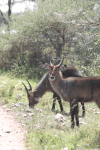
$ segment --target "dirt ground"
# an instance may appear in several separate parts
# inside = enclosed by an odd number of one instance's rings
[[[13,113],[10,112],[12,111],[5,109],[6,108],[0,106],[0,150],[26,150],[25,145],[25,139],[24,135],[26,132],[26,131],[24,128],[23,130],[21,126],[14,118]]]

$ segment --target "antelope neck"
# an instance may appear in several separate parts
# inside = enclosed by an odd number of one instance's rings
[[[35,86],[34,92],[34,96],[37,101],[38,101],[38,99],[42,97],[45,93],[46,91],[47,93],[48,88],[47,90],[47,85],[48,73],[46,73],[42,78],[36,87]]]

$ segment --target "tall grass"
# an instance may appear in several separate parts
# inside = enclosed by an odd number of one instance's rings
[[[7,101],[8,100],[7,106],[11,108],[14,112],[15,115],[20,123],[27,128],[26,141],[27,150],[31,150],[35,149],[40,150],[52,150],[50,149],[60,150],[67,147],[68,149],[69,150],[85,150],[83,149],[90,150],[94,149],[99,150],[100,148],[100,113],[99,115],[100,110],[96,105],[95,103],[85,103],[86,111],[86,116],[83,118],[81,118],[82,110],[80,104],[79,105],[80,126],[79,128],[75,126],[75,128],[71,129],[71,121],[70,115],[64,115],[64,120],[60,122],[55,119],[56,113],[51,111],[52,101],[52,93],[46,93],[35,107],[34,109],[30,109],[30,112],[26,110],[28,110],[28,104],[27,95],[23,85],[22,85],[21,81],[25,80],[23,79],[10,77],[12,76],[1,75],[0,78],[0,102],[5,102],[5,97]],[[70,109],[68,103],[62,100],[63,105],[65,112],[69,113]],[[31,83],[33,88],[36,86],[38,81],[30,80]],[[56,101],[56,109],[58,113],[60,113],[60,109],[58,104]],[[21,107],[15,107],[14,103],[18,103]],[[17,95],[21,95],[23,96],[16,100]],[[4,104],[6,103],[1,103]]]

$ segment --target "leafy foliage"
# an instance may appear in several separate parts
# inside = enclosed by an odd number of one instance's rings
[[[38,9],[36,9],[32,12],[29,11],[24,13],[23,15],[12,15],[11,18],[12,22],[9,22],[9,26],[10,30],[5,29],[5,33],[1,33],[1,38],[0,49],[2,50],[0,58],[0,67],[6,70],[13,70],[15,76],[18,76],[23,73],[27,74],[31,74],[33,69],[36,75],[40,77],[42,76],[42,71],[41,66],[43,61],[48,62],[48,58],[50,55],[56,57],[61,57],[63,53],[65,58],[65,62],[68,66],[75,67],[83,71],[83,74],[87,76],[99,75],[100,59],[99,61],[100,54],[100,50],[99,52],[100,46],[100,18],[99,20],[100,12],[100,4],[99,0],[93,1],[95,0],[75,0],[77,1],[71,0],[72,1],[66,0],[47,0],[38,2]],[[35,76],[33,75],[29,75],[29,79]]]

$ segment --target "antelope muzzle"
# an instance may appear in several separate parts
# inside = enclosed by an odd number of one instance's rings
[[[50,81],[54,81],[55,79],[55,78],[54,74],[51,74],[49,78]]]

